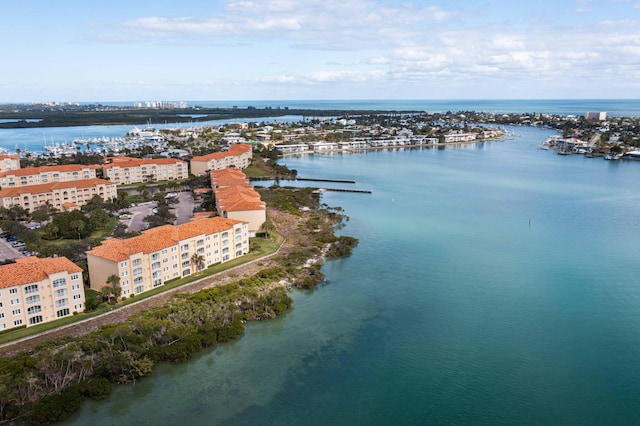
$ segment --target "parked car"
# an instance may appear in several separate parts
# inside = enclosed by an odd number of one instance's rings
[[[7,231],[0,233],[0,237],[5,238],[7,238],[11,236],[12,235],[8,232]]]
[[[26,246],[25,245],[25,243],[21,241],[16,241],[12,242],[13,247],[17,248]]]
[[[5,240],[8,242],[12,242],[17,241],[17,238],[12,236],[9,237]]]

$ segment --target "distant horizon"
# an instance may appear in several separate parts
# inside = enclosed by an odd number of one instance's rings
[[[142,102],[168,102],[172,103],[185,102],[190,103],[205,102],[209,103],[216,102],[240,102],[244,103],[249,102],[363,102],[376,102],[380,101],[389,102],[459,102],[488,101],[502,102],[545,101],[640,101],[640,97],[580,97],[572,98],[568,97],[560,98],[478,98],[471,97],[463,98],[345,98],[337,98],[333,99],[325,98],[304,98],[296,99],[294,98],[252,99],[174,99],[157,97],[159,98],[132,99],[130,100],[72,100],[68,99],[62,100],[57,99],[47,100],[17,101],[0,101],[0,105],[22,105],[45,104],[55,102],[59,104],[71,103],[72,104],[100,104],[113,103],[118,104]]]

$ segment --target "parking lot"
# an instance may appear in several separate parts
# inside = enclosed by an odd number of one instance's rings
[[[152,214],[152,210],[156,207],[156,202],[145,202],[131,207],[127,209],[132,218],[121,220],[127,227],[127,231],[141,231],[147,228],[144,218]],[[178,203],[173,204],[169,204],[172,213],[177,217],[176,224],[182,224],[188,222],[193,216],[194,201],[191,192],[182,192],[178,194]]]
[[[11,259],[15,259],[20,258],[25,256],[19,249],[13,246],[11,242],[6,241],[6,238],[0,238],[0,260],[3,261]]]

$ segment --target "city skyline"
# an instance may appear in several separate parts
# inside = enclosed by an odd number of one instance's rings
[[[640,30],[636,17],[640,11],[639,0],[584,0],[542,1],[516,5],[506,1],[419,1],[399,4],[388,1],[358,0],[340,2],[332,0],[204,1],[116,1],[92,3],[68,0],[53,2],[29,0],[4,5],[0,23],[0,34],[9,42],[0,76],[0,102],[171,100],[364,99],[521,99],[638,98],[640,86]]]

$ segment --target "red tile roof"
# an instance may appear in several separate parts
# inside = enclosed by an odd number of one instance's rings
[[[12,197],[27,194],[32,194],[49,193],[56,189],[76,188],[77,189],[93,187],[100,185],[115,186],[115,183],[106,180],[95,178],[85,179],[70,181],[56,182],[52,182],[44,184],[30,185],[18,187],[6,188],[0,190],[0,198],[5,197]]]
[[[33,167],[21,169],[5,171],[0,173],[0,178],[3,177],[12,175],[19,176],[35,175],[37,174],[51,172],[59,172],[63,173],[70,172],[79,172],[85,169],[98,169],[101,167],[94,165],[67,164],[69,165],[47,166]]]
[[[17,259],[16,263],[0,266],[0,288],[5,288],[42,281],[52,274],[66,271],[70,273],[75,273],[82,272],[82,269],[65,257],[47,258],[39,258],[33,256],[29,257]]]
[[[214,159],[217,160],[232,156],[239,156],[252,150],[252,146],[247,144],[232,144],[227,152],[216,152],[205,155],[193,157],[191,161],[209,161]]]
[[[101,167],[106,168],[110,168],[119,167],[123,168],[128,167],[136,167],[144,165],[159,165],[176,164],[180,163],[186,165],[186,162],[182,160],[171,158],[148,159],[144,159],[127,157],[110,157],[104,161],[112,160],[110,164],[106,164]]]
[[[225,231],[231,229],[234,225],[243,222],[235,220],[217,217],[215,218],[209,218],[195,219],[190,222],[180,225],[166,225],[150,229],[143,231],[142,235],[123,240],[112,238],[103,241],[101,245],[87,252],[87,254],[102,258],[116,262],[126,260],[132,255],[138,253],[149,254],[179,244],[180,241],[200,235],[207,235]]]

